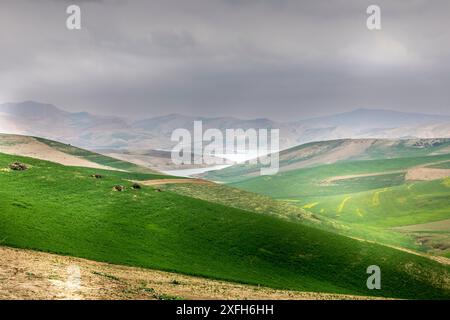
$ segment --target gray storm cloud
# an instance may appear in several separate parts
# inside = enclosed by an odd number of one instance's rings
[[[367,1],[363,0],[333,1],[265,0],[117,1],[45,1],[3,0],[0,5],[0,102],[24,100],[35,100],[52,103],[67,110],[119,115],[137,118],[172,113],[204,115],[231,115],[243,117],[267,117],[281,120],[302,118],[350,110],[362,107],[449,114],[450,82],[450,24],[448,20],[450,5],[449,1]],[[70,4],[79,4],[82,11],[82,31],[70,31],[65,28],[66,8]],[[374,2],[382,8],[382,31],[369,31],[366,27],[366,7]]]

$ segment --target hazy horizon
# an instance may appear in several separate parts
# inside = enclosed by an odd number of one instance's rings
[[[223,115],[219,114],[211,116],[206,116],[199,114],[189,114],[178,112],[163,113],[160,115],[150,115],[146,116],[143,114],[139,117],[135,117],[103,113],[92,112],[87,110],[73,111],[64,108],[49,102],[45,102],[30,100],[25,100],[23,101],[14,101],[0,102],[0,105],[14,104],[15,105],[27,103],[32,103],[44,105],[51,105],[64,112],[75,113],[88,113],[92,115],[106,117],[116,117],[130,121],[135,121],[168,116],[178,116],[200,118],[204,117],[209,119],[216,118],[233,118],[241,120],[268,120],[276,122],[285,123],[311,120],[317,118],[327,117],[339,115],[347,113],[354,113],[360,111],[396,112],[408,114],[413,114],[431,116],[450,116],[450,114],[442,114],[425,112],[416,112],[400,111],[391,109],[369,108],[365,108],[363,107],[341,112],[333,112],[319,116],[309,116],[287,120],[278,120],[267,117],[241,117],[233,115]]]

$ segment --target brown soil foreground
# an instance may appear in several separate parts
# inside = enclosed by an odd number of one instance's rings
[[[4,247],[0,247],[0,299],[94,299],[110,300],[147,299],[151,300],[160,299],[252,299],[259,300],[264,299],[313,300],[336,299],[371,299],[367,297],[319,293],[285,291],[212,280],[202,278],[146,269],[108,264],[82,259],[34,251]]]

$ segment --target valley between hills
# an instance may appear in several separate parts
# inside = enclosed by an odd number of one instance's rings
[[[117,286],[108,286],[112,298],[134,298],[280,298],[358,298],[445,299],[450,296],[450,267],[448,263],[448,229],[440,221],[448,220],[448,178],[432,176],[412,181],[405,178],[410,168],[447,169],[450,157],[447,152],[449,141],[445,139],[384,141],[338,140],[298,146],[281,154],[281,166],[287,165],[294,170],[283,170],[276,176],[244,178],[255,168],[238,165],[223,170],[231,181],[219,184],[164,175],[144,167],[46,139],[2,134],[0,141],[0,237],[3,253],[11,258],[4,262],[0,290],[10,290],[13,281],[25,282],[15,287],[28,286],[32,288],[64,282],[64,273],[60,266],[56,276],[35,269],[19,268],[18,264],[28,265],[29,258],[37,264],[80,258],[82,280],[87,273],[88,288],[92,281],[117,281]],[[335,163],[310,162],[320,153],[329,153],[351,143],[367,145],[347,159],[336,157]],[[367,266],[378,264],[382,271],[383,290],[369,290],[366,286]],[[228,288],[215,293],[198,291],[192,281],[214,288],[219,282]],[[166,286],[158,287],[152,279],[159,272],[165,275]],[[108,271],[84,269],[82,260],[89,265],[101,263]],[[102,295],[71,292],[78,298],[106,298]],[[207,180],[221,181],[222,171],[210,172]],[[27,170],[11,170],[11,163],[21,162]],[[71,298],[60,291],[49,298]],[[135,277],[133,271],[137,266],[145,275]],[[191,282],[183,290],[175,283]],[[174,283],[167,283],[167,277],[176,279]],[[35,253],[24,249],[50,253]],[[311,163],[304,167],[303,160]]]

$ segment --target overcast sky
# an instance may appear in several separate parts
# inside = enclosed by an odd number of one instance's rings
[[[253,118],[267,117],[279,120],[293,120],[362,108],[378,108],[444,114],[450,114],[450,0],[346,0],[176,0],[142,1],[122,0],[72,1],[50,0],[0,0],[0,103],[25,100],[48,102],[70,111],[83,111],[140,118],[172,113]],[[369,4],[378,4],[382,10],[382,31],[369,31],[366,27],[366,9]],[[71,4],[79,4],[82,11],[82,31],[66,30],[66,7]]]

